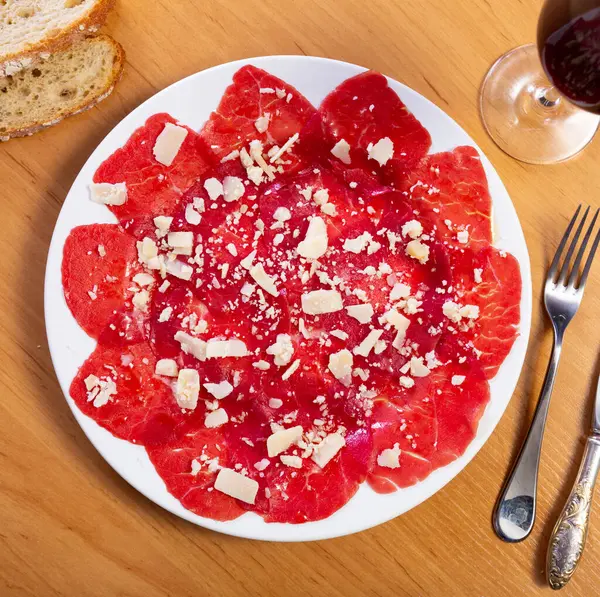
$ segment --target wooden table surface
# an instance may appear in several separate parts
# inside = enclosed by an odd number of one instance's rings
[[[124,45],[128,57],[125,75],[114,94],[99,107],[34,137],[0,145],[0,171],[3,231],[0,296],[0,596],[36,596],[285,596],[289,595],[413,597],[481,597],[549,594],[543,571],[548,535],[570,489],[582,451],[599,364],[600,264],[593,271],[582,308],[570,328],[547,425],[540,479],[538,520],[532,536],[522,544],[508,545],[495,538],[489,519],[504,476],[524,435],[541,383],[551,345],[550,330],[541,306],[540,293],[544,271],[570,215],[581,200],[600,205],[600,138],[575,159],[557,166],[527,166],[504,155],[485,134],[477,114],[477,89],[489,65],[506,50],[534,39],[539,0],[368,0],[238,0],[203,2],[191,0],[122,0],[105,28]],[[45,262],[54,224],[71,183],[94,148],[117,122],[148,97],[186,75],[226,61],[267,54],[302,54],[331,57],[371,67],[404,82],[437,104],[469,132],[493,162],[511,194],[525,232],[532,262],[534,293],[532,332],[525,367],[511,404],[490,440],[459,477],[421,506],[385,525],[350,537],[305,544],[260,543],[219,535],[176,518],[138,494],[103,461],[76,424],[60,391],[50,361],[44,329],[43,286]],[[583,562],[564,595],[600,595],[600,511],[596,513]]]

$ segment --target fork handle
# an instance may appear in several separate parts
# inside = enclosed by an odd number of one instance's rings
[[[580,468],[574,486],[553,530],[548,549],[547,560],[547,571],[549,583],[552,589],[559,589],[565,586],[575,571],[583,552],[587,536],[594,487],[600,467],[600,435],[592,434],[587,439],[585,450]]]
[[[555,330],[554,342],[551,357],[531,425],[511,472],[497,501],[493,516],[493,523],[496,534],[503,540],[509,542],[516,542],[524,540],[531,532],[535,520],[536,508],[536,492],[542,440],[550,401],[562,348],[562,332]]]

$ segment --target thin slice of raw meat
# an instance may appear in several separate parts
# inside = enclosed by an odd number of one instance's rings
[[[369,71],[346,80],[327,96],[320,106],[319,112],[327,129],[336,142],[343,140],[349,144],[351,164],[353,168],[358,167],[370,172],[379,172],[381,168],[378,162],[373,159],[368,159],[368,148],[370,144],[376,145],[381,139],[389,138],[393,144],[393,156],[385,165],[385,170],[394,166],[397,170],[410,168],[426,155],[431,144],[431,139],[429,133],[406,107],[395,91],[389,87],[386,77],[373,71]]]
[[[136,130],[123,147],[119,149],[100,166],[94,176],[94,183],[127,183],[127,201],[121,206],[109,207],[125,228],[136,234],[136,227],[144,228],[152,217],[160,215],[172,215],[179,203],[184,192],[210,167],[216,162],[216,158],[202,138],[196,133],[187,127],[188,133],[180,149],[171,166],[165,166],[156,160],[153,151],[156,140],[168,122],[184,127],[168,114],[156,114],[148,119],[145,125]]]
[[[379,457],[386,450],[396,450],[398,457],[394,468],[383,466],[377,460],[367,481],[379,493],[393,492],[396,487],[408,487],[427,477],[432,471],[451,462],[462,455],[476,434],[479,420],[489,399],[489,386],[476,364],[453,364],[435,369],[429,376],[417,380],[415,387],[408,390],[392,389],[387,396],[382,395],[374,407],[372,428],[375,458]],[[454,385],[460,378],[464,376],[459,385]]]
[[[479,307],[479,317],[475,320],[472,330],[458,334],[452,339],[464,343],[470,342],[479,355],[478,362],[488,379],[494,377],[510,351],[518,335],[522,283],[519,265],[514,256],[489,245],[475,253],[465,250],[460,260],[454,259],[453,275],[457,288],[463,291],[461,299],[462,304],[471,304]]]
[[[450,152],[428,155],[406,177],[404,173],[396,173],[395,178],[396,188],[406,193],[414,209],[437,228],[437,238],[442,242],[447,242],[450,249],[477,248],[492,242],[491,203],[486,176],[477,150],[469,146],[461,146]]]
[[[74,227],[65,243],[62,266],[62,278],[66,302],[74,317],[82,328],[92,337],[97,339],[117,313],[124,307],[127,296],[132,296],[128,289],[132,283],[133,276],[140,271],[137,261],[137,252],[135,239],[123,231],[120,226],[111,224]]]
[[[168,378],[160,378],[154,375],[157,360],[148,343],[139,343],[131,346],[115,347],[107,347],[99,344],[79,370],[71,385],[70,394],[82,412],[119,438],[141,445],[159,445],[173,438],[184,419],[181,409],[177,406]],[[110,396],[105,404],[97,404],[92,388],[88,391],[85,381],[92,374],[104,383],[115,383],[115,393]]]
[[[245,512],[235,499],[213,488],[219,466],[226,466],[228,448],[219,429],[204,429],[197,426],[188,426],[176,441],[153,447],[146,447],[149,457],[170,493],[179,500],[184,507],[200,516],[221,521],[233,520]]]
[[[306,98],[290,85],[263,70],[248,64],[235,73],[232,84],[227,88],[216,111],[212,113],[200,134],[216,153],[221,158],[248,145],[250,141],[257,139],[266,144],[282,146],[295,134],[299,133],[306,121],[315,113],[315,109]],[[266,119],[268,114],[268,121],[259,121],[259,118]],[[263,132],[261,124],[267,127]]]

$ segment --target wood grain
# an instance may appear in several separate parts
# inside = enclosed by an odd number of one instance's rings
[[[476,92],[488,67],[502,52],[533,39],[540,2],[519,0],[403,0],[295,0],[163,1],[122,0],[106,27],[125,47],[128,57],[125,76],[113,96],[96,109],[29,139],[15,140],[0,146],[3,237],[0,265],[0,396],[0,596],[7,596],[269,596],[292,595],[432,597],[481,597],[549,594],[543,573],[548,535],[569,491],[581,456],[595,379],[599,371],[600,264],[593,271],[582,308],[569,329],[546,434],[540,480],[538,522],[530,539],[519,545],[503,545],[492,532],[490,518],[495,498],[528,424],[550,350],[550,330],[541,310],[540,293],[543,274],[567,220],[579,202],[600,203],[600,138],[575,159],[559,165],[539,167],[521,164],[504,155],[486,136],[478,117]],[[226,61],[258,55],[299,53],[337,58],[371,67],[408,84],[443,108],[473,136],[494,163],[511,194],[523,226],[531,255],[534,289],[533,328],[526,365],[509,408],[490,441],[457,479],[421,506],[386,525],[346,538],[306,544],[268,544],[221,536],[175,518],[141,496],[115,474],[90,445],[72,417],[55,379],[47,348],[43,316],[43,280],[45,260],[54,224],[65,195],[88,155],[117,122],[150,95],[186,75]],[[595,512],[584,560],[563,595],[596,595],[600,584],[600,512]]]

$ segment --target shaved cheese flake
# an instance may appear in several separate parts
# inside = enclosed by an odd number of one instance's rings
[[[194,208],[193,204],[187,204],[185,211],[185,216],[186,222],[192,225],[197,225],[201,223],[202,217],[198,211]]]
[[[341,330],[335,329],[330,331],[330,335],[331,335],[343,341],[348,339],[348,334]]]
[[[381,324],[388,323],[392,325],[396,330],[405,334],[410,324],[410,320],[400,313],[395,309],[391,309],[384,314],[379,320]]]
[[[254,259],[255,259],[257,251],[253,250],[243,259],[241,260],[240,265],[246,269],[248,270],[252,269]]]
[[[299,255],[306,258],[318,259],[326,253],[328,246],[328,241],[327,226],[324,220],[319,216],[315,216],[310,221],[306,235],[304,240],[299,243],[297,249]]]
[[[191,355],[201,361],[205,361],[207,357],[207,343],[199,338],[196,338],[182,331],[178,331],[174,337],[175,341],[179,343],[183,352]]]
[[[459,312],[461,317],[469,319],[477,319],[479,316],[479,307],[475,305],[468,304],[461,307]]]
[[[420,222],[416,220],[410,220],[403,225],[401,230],[402,236],[408,236],[413,239],[416,239],[421,236],[423,232],[423,228]]]
[[[107,183],[92,183],[90,186],[90,201],[104,205],[108,205],[119,206],[124,204],[127,200],[127,191],[126,182],[113,184]]]
[[[469,240],[469,232],[466,230],[462,230],[458,232],[457,233],[457,239],[459,243],[463,244],[467,244]]]
[[[257,284],[267,292],[273,296],[279,296],[279,293],[275,284],[274,279],[265,272],[263,265],[260,263],[251,268],[249,272],[251,277],[254,279]]]
[[[155,374],[170,377],[178,377],[178,367],[176,361],[172,359],[161,359],[157,361],[155,368]]]
[[[165,322],[169,320],[172,314],[173,310],[173,308],[169,306],[169,307],[164,308],[161,312],[158,320],[160,323]]]
[[[301,425],[286,429],[281,429],[270,435],[267,439],[267,446],[268,456],[271,457],[277,456],[302,439],[303,429]]]
[[[331,153],[337,158],[345,164],[349,165],[351,163],[350,150],[350,145],[343,139],[339,140],[331,150]]]
[[[409,297],[411,293],[411,289],[408,285],[401,283],[395,283],[390,294],[390,301],[397,301],[397,300]]]
[[[236,159],[240,154],[239,150],[235,149],[221,159],[221,163],[223,163]]]
[[[335,353],[330,354],[329,358],[328,367],[329,371],[333,374],[334,377],[346,385],[350,385],[353,363],[353,356],[351,352],[345,348]]]
[[[149,303],[150,297],[148,290],[142,290],[133,295],[132,302],[135,308],[143,312],[147,312],[148,301]]]
[[[233,391],[233,387],[228,381],[224,380],[217,384],[215,383],[204,383],[203,386],[212,396],[219,400],[224,398],[230,395]]]
[[[289,209],[280,205],[275,211],[272,218],[279,222],[283,222],[287,221],[291,219],[291,213]]]
[[[428,246],[424,244],[419,240],[411,240],[407,245],[406,250],[406,254],[411,257],[424,264],[428,261],[430,251]]]
[[[393,143],[389,137],[385,137],[376,142],[375,144],[369,143],[367,148],[368,158],[377,161],[380,166],[384,166],[394,155],[394,147]]]
[[[270,162],[271,164],[275,162],[298,141],[299,137],[298,133],[293,134],[286,142],[279,150],[279,151],[270,158]]]
[[[466,377],[462,375],[453,375],[451,379],[451,384],[454,386],[460,386],[465,381]]]
[[[342,297],[338,291],[332,290],[317,290],[302,294],[301,299],[303,311],[308,314],[315,315],[340,311],[343,307]]]
[[[179,372],[176,387],[175,397],[178,405],[182,408],[190,410],[194,410],[197,405],[200,387],[199,374],[195,369],[181,369]]]
[[[292,455],[280,455],[280,461],[286,466],[299,469],[302,468],[303,461],[301,457]]]
[[[327,189],[321,188],[314,192],[312,198],[317,205],[322,206],[326,204],[329,200],[329,193]]]
[[[274,363],[278,366],[285,366],[290,362],[294,353],[294,349],[290,334],[278,334],[275,343],[267,348],[266,353],[274,356]]]
[[[353,351],[355,355],[359,355],[364,357],[368,357],[368,356],[383,333],[383,330],[379,329],[380,330],[375,329],[370,331],[369,333],[361,343],[361,344],[355,347]]]
[[[206,344],[206,358],[238,358],[248,356],[248,351],[244,342],[238,339],[220,340],[221,339],[210,338]]]
[[[193,273],[193,269],[190,265],[186,264],[181,261],[177,259],[173,261],[168,260],[166,264],[166,271],[170,274],[178,278],[185,280],[190,280]]]
[[[322,469],[330,462],[345,445],[345,439],[340,433],[329,433],[323,440],[314,450],[310,458]]]
[[[414,387],[415,383],[414,379],[408,376],[400,376],[399,381],[400,385],[403,387],[408,389]]]
[[[362,324],[365,324],[370,322],[374,313],[372,305],[368,303],[363,304],[355,305],[346,307],[346,310],[349,316],[354,318]]]
[[[264,115],[259,117],[254,123],[256,130],[260,133],[265,133],[269,127],[270,117],[270,113],[265,113]]]
[[[228,176],[224,178],[223,185],[223,190],[224,200],[227,202],[231,202],[239,200],[243,196],[245,192],[245,188],[242,181],[239,177],[232,176]]]
[[[188,134],[188,130],[182,127],[170,123],[166,123],[164,128],[158,136],[153,149],[153,155],[158,162],[168,167],[171,166]]]
[[[138,273],[133,277],[133,281],[140,286],[143,287],[152,285],[155,281],[154,277],[150,274],[144,273]]]
[[[265,371],[270,369],[270,363],[264,360],[260,360],[254,363],[253,362],[253,367],[262,371]]]
[[[410,371],[412,376],[417,377],[425,377],[430,374],[430,369],[423,364],[423,357],[412,357],[410,363]]]
[[[393,469],[400,468],[400,462],[399,462],[401,451],[398,443],[395,443],[393,448],[389,448],[385,449],[378,455],[377,460],[377,464],[382,467]]]
[[[211,201],[214,201],[224,194],[224,185],[216,178],[212,177],[207,179],[206,179],[203,186],[207,193]]]
[[[282,375],[282,380],[286,381],[288,379],[296,372],[300,365],[300,359],[296,359]]]
[[[370,233],[365,231],[365,232],[354,239],[345,239],[343,246],[344,251],[351,252],[357,254],[361,252],[366,249],[369,243],[372,239],[372,235]]]
[[[206,414],[204,423],[206,428],[214,428],[219,427],[227,423],[229,420],[227,413],[223,408],[220,408]]]
[[[215,481],[214,488],[224,494],[249,504],[254,504],[259,487],[258,482],[243,475],[231,469],[225,468],[221,468]]]
[[[191,255],[192,253],[194,235],[193,232],[185,231],[180,231],[178,232],[172,232],[168,233],[167,240],[168,245],[173,248],[174,254]]]
[[[153,258],[155,258],[158,254],[158,248],[156,244],[153,240],[148,237],[144,237],[142,241],[138,241],[136,245],[137,246],[138,256],[139,261],[146,264]]]

